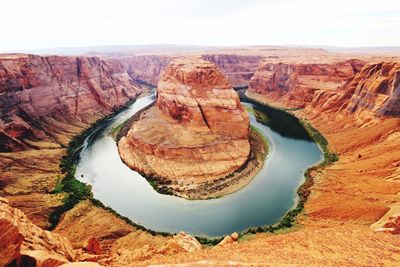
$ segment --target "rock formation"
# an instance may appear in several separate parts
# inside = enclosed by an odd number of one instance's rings
[[[256,70],[260,62],[263,57],[259,55],[240,55],[223,53],[225,54],[204,54],[200,57],[205,60],[213,63],[218,67],[221,72],[227,76],[231,84],[235,87],[242,86],[246,86]],[[164,71],[171,61],[174,56],[162,55],[136,55],[138,56],[133,56],[118,58],[132,79],[141,81],[156,85],[161,77]]]
[[[345,83],[347,79],[351,77],[356,73],[360,71],[364,62],[357,60],[349,60],[341,62],[319,63],[269,63],[270,59],[264,59],[261,63],[255,74],[251,79],[249,83],[249,93],[256,93],[261,95],[266,98],[271,102],[277,102],[288,107],[302,108],[312,101],[314,94],[319,91],[335,91],[337,87]]]
[[[153,85],[156,85],[163,71],[167,67],[171,60],[171,56],[157,55],[139,55],[137,56],[131,56],[127,57],[119,58],[119,60],[124,67],[124,68],[132,79],[141,81],[146,82]]]
[[[222,241],[218,243],[216,247],[225,246],[233,244],[237,244],[238,242],[239,234],[235,232],[228,236],[227,237],[226,235]]]
[[[321,91],[313,100],[312,105],[315,108],[324,110],[337,111],[345,110],[351,113],[355,113],[360,116],[370,115],[371,116],[392,116],[396,117],[400,116],[400,63],[392,62],[383,62],[385,63],[368,64],[358,73],[335,91],[330,93]]]
[[[133,98],[141,91],[141,87],[132,80],[116,60],[104,60],[94,57],[70,57],[48,56],[44,57],[32,55],[6,55],[0,57],[0,107],[2,114],[0,121],[0,151],[8,151],[25,150],[29,148],[55,148],[50,143],[67,144],[66,136],[69,137],[97,119],[111,113],[113,109],[120,107]]]
[[[45,231],[35,225],[29,221],[24,213],[19,210],[10,207],[7,200],[0,198],[0,247],[1,251],[0,260],[0,267],[13,262],[17,266],[57,266],[76,259],[76,253],[72,248],[68,240],[58,234]]]
[[[196,58],[194,59],[177,59],[171,63],[158,83],[158,90],[156,106],[150,108],[142,113],[139,120],[134,122],[127,135],[120,140],[118,146],[121,157],[128,166],[149,176],[161,177],[176,182],[180,180],[194,184],[222,177],[240,168],[246,161],[250,152],[249,137],[249,118],[240,103],[239,97],[225,77],[218,71],[214,64]]]
[[[64,215],[53,233],[34,226],[48,227],[48,214],[57,206],[62,204],[63,195],[51,194],[59,179],[59,161],[65,152],[60,146],[97,119],[111,112],[112,108],[127,101],[129,97],[119,97],[122,87],[133,97],[139,88],[116,61],[88,57],[44,57],[20,55],[3,55],[0,59],[0,141],[2,151],[14,151],[0,154],[0,193],[7,196],[8,202],[0,198],[0,267],[12,261],[14,265],[56,266],[73,259],[98,261],[103,266],[144,266],[153,264],[204,265],[262,265],[266,262],[272,265],[327,265],[354,266],[377,265],[396,266],[400,260],[399,247],[399,229],[400,125],[398,116],[399,64],[386,60],[383,64],[369,63],[361,71],[361,64],[352,62],[327,67],[324,63],[295,52],[296,56],[304,58],[302,62],[287,62],[280,57],[286,53],[272,50],[273,55],[265,61],[273,64],[274,73],[260,70],[256,75],[254,87],[274,104],[306,108],[292,112],[307,120],[327,138],[330,148],[339,155],[339,161],[312,175],[315,181],[310,197],[305,205],[305,216],[301,216],[299,222],[302,226],[298,231],[276,235],[257,234],[239,244],[199,249],[189,253],[176,240],[139,231],[110,212],[87,201],[80,203]],[[175,114],[187,128],[203,129],[198,120],[194,126],[189,119],[192,109],[181,110],[176,102],[158,113],[177,123],[168,114]],[[106,255],[81,255],[83,241],[95,237]],[[97,263],[66,263],[65,266],[99,266]],[[233,59],[217,59],[228,70]],[[230,244],[234,238],[228,235],[225,242]],[[301,64],[302,68],[284,65]],[[19,207],[25,214],[11,207]],[[286,62],[279,67],[279,61]],[[77,83],[83,88],[77,90]],[[149,145],[149,152],[155,146]],[[146,66],[145,59],[141,66]],[[372,120],[366,123],[365,118]]]
[[[121,107],[129,101],[134,99],[142,91],[142,87],[132,80],[118,61],[101,59],[96,57],[74,57],[44,56],[13,54],[0,55],[0,194],[8,198],[13,207],[17,207],[24,211],[33,222],[44,228],[49,227],[48,217],[62,202],[64,196],[48,193],[54,190],[60,178],[59,166],[61,158],[65,152],[65,147],[72,138],[88,127],[97,120],[112,113],[115,109]]]
[[[235,87],[247,86],[250,80],[253,76],[258,67],[259,64],[263,57],[260,55],[248,55],[226,54],[206,54],[201,56],[203,60],[209,61],[215,64],[221,72],[225,74],[228,78],[231,84]]]

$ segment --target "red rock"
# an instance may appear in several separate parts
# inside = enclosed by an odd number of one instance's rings
[[[318,92],[326,92],[335,94],[335,89],[339,86],[345,83],[347,79],[354,75],[361,67],[365,63],[357,60],[349,60],[341,62],[324,63],[319,64],[309,63],[269,63],[269,59],[265,59],[261,63],[255,74],[249,84],[249,93],[255,93],[260,94],[272,101],[276,101],[285,106],[290,107],[304,107],[313,101]]]
[[[214,63],[219,69],[223,73],[227,76],[231,84],[236,87],[247,85],[250,79],[254,74],[260,62],[263,57],[258,55],[242,55],[223,53],[225,54],[205,54],[201,55],[201,58],[207,61]],[[118,58],[132,79],[146,82],[155,85],[157,84],[167,66],[168,66],[173,58],[173,56],[161,55],[136,55],[138,56],[133,56]]]
[[[130,100],[137,96],[141,89],[129,76],[118,61],[101,59],[96,57],[73,57],[22,55],[2,55],[0,59],[0,108],[3,114],[0,120],[0,151],[12,151],[36,148],[35,142],[40,141],[54,142],[62,144],[66,144],[65,135],[71,136],[76,128],[84,128],[99,118],[111,113],[113,109],[120,107]]]
[[[84,242],[84,249],[88,252],[92,254],[94,254],[99,255],[103,253],[103,251],[99,242],[96,237],[92,237],[90,238]]]
[[[9,206],[6,201],[0,199],[0,249],[1,247],[0,263],[1,267],[5,264],[13,262],[17,266],[30,266],[29,264],[36,266],[57,266],[75,259],[76,254],[68,240],[58,234],[43,230],[35,225],[27,219],[26,215],[22,212]]]
[[[322,91],[316,95],[311,104],[312,107],[320,110],[329,112],[342,111],[353,113],[361,119],[366,120],[369,118],[379,116],[400,116],[400,107],[399,103],[400,93],[400,63],[387,62],[376,64],[367,64],[361,71],[352,77],[343,85],[333,92],[326,92]]]
[[[118,146],[121,157],[128,166],[151,176],[161,177],[169,180],[196,183],[223,177],[241,167],[247,159],[250,149],[248,138],[249,134],[249,119],[241,104],[238,96],[228,81],[217,69],[214,64],[198,59],[179,59],[172,62],[165,72],[158,85],[158,90],[156,106],[143,112],[139,121],[135,122],[126,136],[121,139]]]

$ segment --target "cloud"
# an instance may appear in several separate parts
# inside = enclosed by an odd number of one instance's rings
[[[331,1],[309,0],[217,0],[116,0],[112,1],[100,0],[35,0],[14,0],[2,2],[2,14],[0,18],[0,34],[1,38],[0,51],[25,50],[50,47],[161,43],[210,45],[238,45],[249,44],[280,45],[289,44],[312,45],[365,46],[400,46],[400,0],[341,0]]]

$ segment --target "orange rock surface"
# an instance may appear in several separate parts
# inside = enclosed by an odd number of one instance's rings
[[[12,260],[18,266],[36,266],[56,266],[76,259],[76,253],[72,248],[67,239],[58,234],[45,231],[35,225],[29,221],[24,213],[9,206],[7,200],[0,198],[0,246],[1,250],[0,257],[0,265],[11,264]]]
[[[6,196],[12,205],[24,211],[32,221],[44,228],[49,227],[48,217],[56,208],[62,204],[63,195],[57,195],[49,194],[56,186],[60,178],[59,163],[65,152],[65,147],[72,138],[97,120],[107,115],[136,97],[144,89],[132,80],[119,62],[115,60],[89,57],[41,56],[33,55],[7,54],[0,56],[0,108],[2,115],[0,119],[0,192],[2,196]]]
[[[270,59],[264,59],[261,63],[255,74],[251,79],[249,83],[249,92],[263,95],[264,98],[268,98],[269,101],[277,101],[279,104],[291,107],[302,108],[311,102],[316,92],[321,91],[336,91],[337,87],[345,83],[348,78],[352,77],[355,73],[359,72],[364,64],[364,62],[357,60],[349,60],[340,62],[320,63],[270,63]]]
[[[232,85],[236,87],[239,86],[246,86],[256,70],[260,61],[263,57],[260,55],[241,55],[227,51],[216,54],[211,54],[203,53],[197,54],[204,60],[214,63],[224,75],[226,75]],[[147,82],[156,86],[164,71],[167,67],[173,58],[178,55],[136,55],[134,56],[127,56],[118,58],[132,79]]]
[[[173,180],[187,179],[194,183],[222,177],[241,167],[246,161],[250,151],[249,139],[249,119],[241,104],[238,96],[228,81],[217,69],[214,64],[198,59],[179,59],[172,62],[166,70],[158,85],[156,106],[144,111],[138,121],[134,122],[127,135],[120,140],[118,146],[121,157],[128,166],[151,176],[156,176]]]

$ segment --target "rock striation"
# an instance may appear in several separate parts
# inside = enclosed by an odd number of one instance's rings
[[[65,145],[70,137],[96,120],[109,114],[116,108],[120,107],[138,95],[141,91],[141,87],[131,79],[118,61],[101,59],[96,57],[71,57],[24,55],[11,55],[0,56],[0,107],[2,114],[0,121],[0,151],[5,152],[25,150],[31,148],[37,149],[41,147],[54,148],[54,143]]]
[[[234,87],[245,86],[247,85],[250,79],[254,74],[260,62],[263,57],[259,55],[240,55],[234,54],[222,53],[220,54],[202,54],[200,58],[215,64],[223,74],[227,76],[230,82]],[[126,57],[118,58],[131,78],[135,80],[139,80],[151,84],[156,85],[163,74],[164,71],[174,57],[171,55],[136,55]]]
[[[132,80],[118,61],[93,57],[42,56],[19,54],[1,54],[0,59],[0,189],[0,194],[7,197],[13,207],[17,207],[26,213],[29,219],[39,226],[45,228],[49,227],[48,218],[55,208],[63,204],[62,200],[65,196],[48,193],[53,191],[60,179],[60,161],[65,152],[65,147],[73,137],[81,132],[97,120],[111,113],[134,99],[144,88]]]
[[[249,93],[254,93],[259,94],[266,98],[271,102],[277,102],[281,105],[294,108],[303,108],[313,100],[314,94],[320,91],[335,91],[337,87],[345,83],[347,79],[359,72],[364,64],[364,62],[359,60],[350,60],[338,62],[320,63],[270,63],[268,59],[264,59],[260,64],[255,74],[251,79],[249,83]]]
[[[361,117],[388,116],[396,117],[400,116],[400,64],[395,62],[384,62],[373,64],[366,64],[362,70],[340,87],[333,93],[321,92],[316,96],[311,104],[314,108],[333,111],[345,111],[356,114]]]
[[[121,139],[118,144],[120,156],[127,165],[133,169],[142,172],[147,176],[165,178],[170,181],[195,184],[220,178],[238,169],[246,162],[250,152],[249,135],[249,119],[241,104],[238,96],[228,81],[218,70],[214,64],[197,58],[176,59],[168,66],[158,84],[156,105],[143,112],[138,121],[134,122],[126,136]]]
[[[226,54],[206,54],[201,56],[203,60],[209,61],[215,64],[228,78],[230,82],[234,87],[238,87],[247,86],[250,80],[253,76],[257,69],[260,62],[264,57],[260,55],[248,55]]]
[[[43,230],[30,222],[26,216],[22,211],[10,207],[7,200],[0,198],[0,247],[1,251],[0,260],[0,265],[3,266],[7,264],[11,264],[11,266],[57,266],[76,259],[76,250],[75,252],[67,239],[58,234]]]

